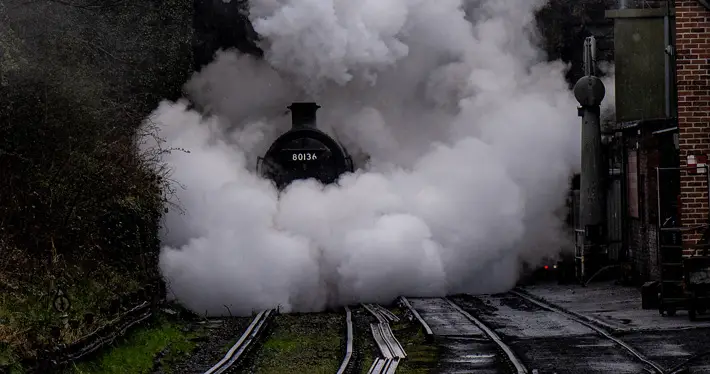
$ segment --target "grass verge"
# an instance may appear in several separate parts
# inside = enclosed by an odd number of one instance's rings
[[[126,373],[139,374],[145,374],[154,372],[156,364],[156,359],[160,358],[161,368],[164,373],[178,373],[172,369],[172,365],[185,359],[195,348],[197,344],[194,340],[209,333],[207,329],[192,330],[188,327],[189,322],[175,319],[161,313],[154,317],[149,324],[133,330],[119,340],[111,347],[98,355],[94,359],[74,365],[71,369],[67,370],[64,374],[122,374]]]
[[[34,277],[21,277],[15,276],[13,267],[3,267],[0,271],[0,370],[11,370],[22,373],[21,359],[35,357],[39,346],[59,344],[69,344],[99,328],[117,316],[109,314],[108,303],[124,294],[129,294],[140,289],[141,283],[136,280],[136,274],[116,270],[108,266],[97,265],[90,275],[76,267],[67,267],[61,273],[61,277],[55,277],[52,273],[33,270]],[[53,308],[55,285],[62,286],[70,303],[70,307],[64,316]]]
[[[279,374],[288,373],[331,374],[337,372],[344,355],[345,338],[343,333],[345,321],[345,313],[333,312],[326,313],[286,314],[276,316],[272,322],[271,334],[266,339],[262,347],[254,359],[253,372],[260,374]]]

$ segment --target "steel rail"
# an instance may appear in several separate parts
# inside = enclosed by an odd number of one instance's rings
[[[433,333],[430,327],[424,320],[419,313],[418,313],[407,299],[406,297],[402,296],[400,299],[401,303],[411,312],[413,316],[417,319],[424,329],[425,333],[425,335],[429,337],[433,336]]]
[[[343,374],[347,368],[351,359],[353,350],[353,334],[352,315],[350,309],[345,305],[346,317],[347,335],[346,350],[346,354],[344,359],[342,362],[337,374]]]
[[[370,325],[373,338],[378,346],[383,357],[376,358],[370,368],[367,374],[394,374],[399,364],[400,360],[406,358],[406,352],[394,335],[387,320],[398,321],[399,318],[384,308],[376,304],[362,304],[364,308],[370,312],[378,321],[378,323]]]
[[[517,358],[514,353],[502,340],[498,335],[479,320],[464,310],[448,298],[442,298],[445,300],[454,308],[477,326],[481,330],[502,349],[508,358],[508,360],[512,363],[516,370],[517,374],[526,374],[529,372],[520,359]]]
[[[260,312],[256,315],[246,330],[238,340],[218,363],[204,373],[205,374],[220,374],[230,369],[246,350],[255,340],[256,337],[265,325],[274,312],[274,309]]]
[[[520,292],[511,289],[510,293],[545,309],[565,316],[593,330],[599,334],[614,342],[625,349],[639,360],[653,368],[658,374],[666,374],[666,370],[656,363],[648,359],[642,354],[626,343],[615,337],[603,329],[579,317],[575,314],[564,310],[552,304],[542,302]]]

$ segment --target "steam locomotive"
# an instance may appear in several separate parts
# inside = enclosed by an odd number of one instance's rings
[[[313,102],[296,102],[287,107],[291,110],[292,124],[292,129],[278,137],[272,144],[263,157],[259,157],[257,163],[257,172],[263,177],[272,180],[277,188],[281,190],[295,180],[313,178],[324,184],[334,183],[342,174],[354,171],[353,162],[345,148],[338,142],[316,127],[316,111],[321,107]]]
[[[316,111],[321,107],[312,102],[296,102],[289,106],[292,116],[292,129],[276,139],[264,156],[257,160],[257,173],[273,182],[281,190],[295,180],[313,178],[325,184],[333,183],[344,173],[353,171],[353,161],[341,144],[316,127]],[[193,25],[194,29],[193,52],[195,70],[199,70],[213,60],[218,49],[235,48],[244,54],[248,54],[258,58],[263,58],[263,53],[258,44],[258,36],[247,17],[248,7],[248,0],[193,0],[194,14]]]

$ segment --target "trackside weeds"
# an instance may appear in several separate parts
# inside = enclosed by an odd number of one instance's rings
[[[171,374],[204,372],[220,360],[246,329],[254,317],[232,318],[203,318],[190,313],[175,305],[169,305],[157,312],[143,324],[132,328],[111,344],[65,369],[62,374]],[[345,309],[340,308],[333,311],[303,314],[276,314],[271,318],[269,325],[235,368],[238,371],[264,374],[289,373],[336,373],[345,357],[347,337]],[[427,340],[422,327],[416,319],[409,320],[405,310],[395,307],[386,307],[400,321],[390,322],[391,330],[406,352],[408,357],[400,361],[396,373],[427,373],[436,368],[440,349]],[[352,353],[345,373],[366,373],[379,353],[369,327],[376,320],[361,306],[352,306],[351,311],[353,342]],[[24,374],[20,369],[9,371],[13,374]]]

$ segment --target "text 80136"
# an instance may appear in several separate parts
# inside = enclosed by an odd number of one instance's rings
[[[292,161],[316,161],[318,158],[316,154],[314,153],[293,153],[292,156]]]

